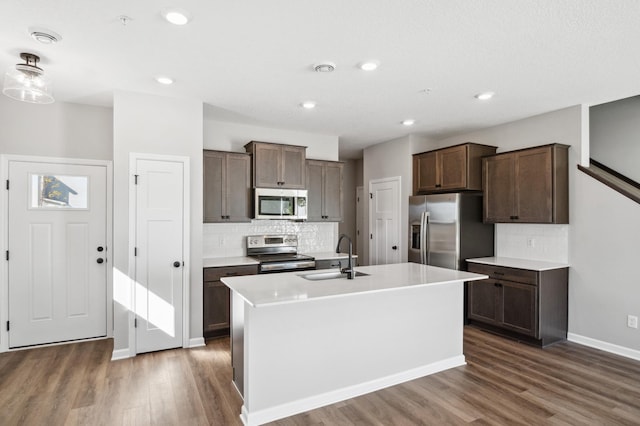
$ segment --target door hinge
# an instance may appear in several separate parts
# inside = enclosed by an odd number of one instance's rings
[[[137,318],[135,318],[134,321],[134,328],[137,328]]]
[[[370,239],[373,239],[373,234],[370,234]]]
[[[134,247],[134,257],[137,256],[137,247]]]
[[[10,186],[9,180],[7,178],[6,183],[6,190],[9,190]]]
[[[373,193],[370,193],[370,199],[373,199]]]
[[[6,324],[6,331],[10,331],[10,321],[7,321]]]
[[[358,236],[360,235],[360,231],[358,229],[356,232],[357,237]]]
[[[134,177],[134,184],[137,185],[138,183],[138,179],[139,175],[137,174],[135,174]]]
[[[8,262],[9,258],[9,250],[6,250],[6,259]]]

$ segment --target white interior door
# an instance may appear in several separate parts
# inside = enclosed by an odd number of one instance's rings
[[[107,215],[107,166],[19,161],[8,161],[9,186],[8,201],[8,234],[9,344],[11,348],[89,338],[107,335],[107,270],[108,260],[106,243]]]
[[[400,177],[370,181],[370,201],[369,205],[370,225],[370,265],[400,263],[400,221],[399,223],[401,205],[400,200]]]
[[[139,353],[181,347],[183,342],[183,277],[184,199],[184,163],[177,161],[135,159],[136,191],[135,276],[136,352]]]

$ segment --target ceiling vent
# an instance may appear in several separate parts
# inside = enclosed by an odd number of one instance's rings
[[[324,62],[326,63],[315,64],[314,67],[314,71],[318,72],[322,72],[326,73],[335,71],[336,66],[334,63],[330,62]]]

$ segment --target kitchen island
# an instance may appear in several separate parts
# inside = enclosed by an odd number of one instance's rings
[[[223,282],[232,290],[232,363],[234,370],[234,382],[244,400],[241,418],[246,425],[257,425],[333,403],[464,364],[463,345],[463,282],[484,279],[488,276],[411,263],[357,267],[357,271],[366,275],[350,280],[343,278],[311,280],[304,275],[322,274],[326,271],[310,271],[223,278]]]

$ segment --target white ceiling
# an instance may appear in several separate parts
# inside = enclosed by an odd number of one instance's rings
[[[595,104],[640,94],[640,2],[636,0],[324,0],[185,0],[171,2],[152,0],[2,0],[0,7],[0,69],[2,73],[20,61],[19,52],[26,51],[41,55],[41,67],[54,79],[54,95],[58,101],[110,106],[114,89],[170,96],[196,98],[208,104],[207,113],[225,120],[339,136],[341,158],[357,157],[363,147],[413,133],[437,139],[581,103]],[[61,34],[64,40],[56,45],[41,45],[29,37],[28,27],[40,25]],[[160,15],[162,8],[175,5],[190,12],[192,23],[181,27],[170,25]],[[337,63],[337,70],[331,74],[313,73],[312,64],[325,61]],[[372,59],[382,63],[376,72],[359,71],[358,63]],[[166,87],[155,83],[154,76],[162,74],[175,78],[174,85]],[[473,95],[488,90],[497,92],[493,100],[480,102]],[[298,107],[303,100],[316,100],[318,107],[309,111]],[[415,118],[416,124],[411,129],[400,124],[404,118]],[[133,18],[126,26],[117,18],[123,14]]]

